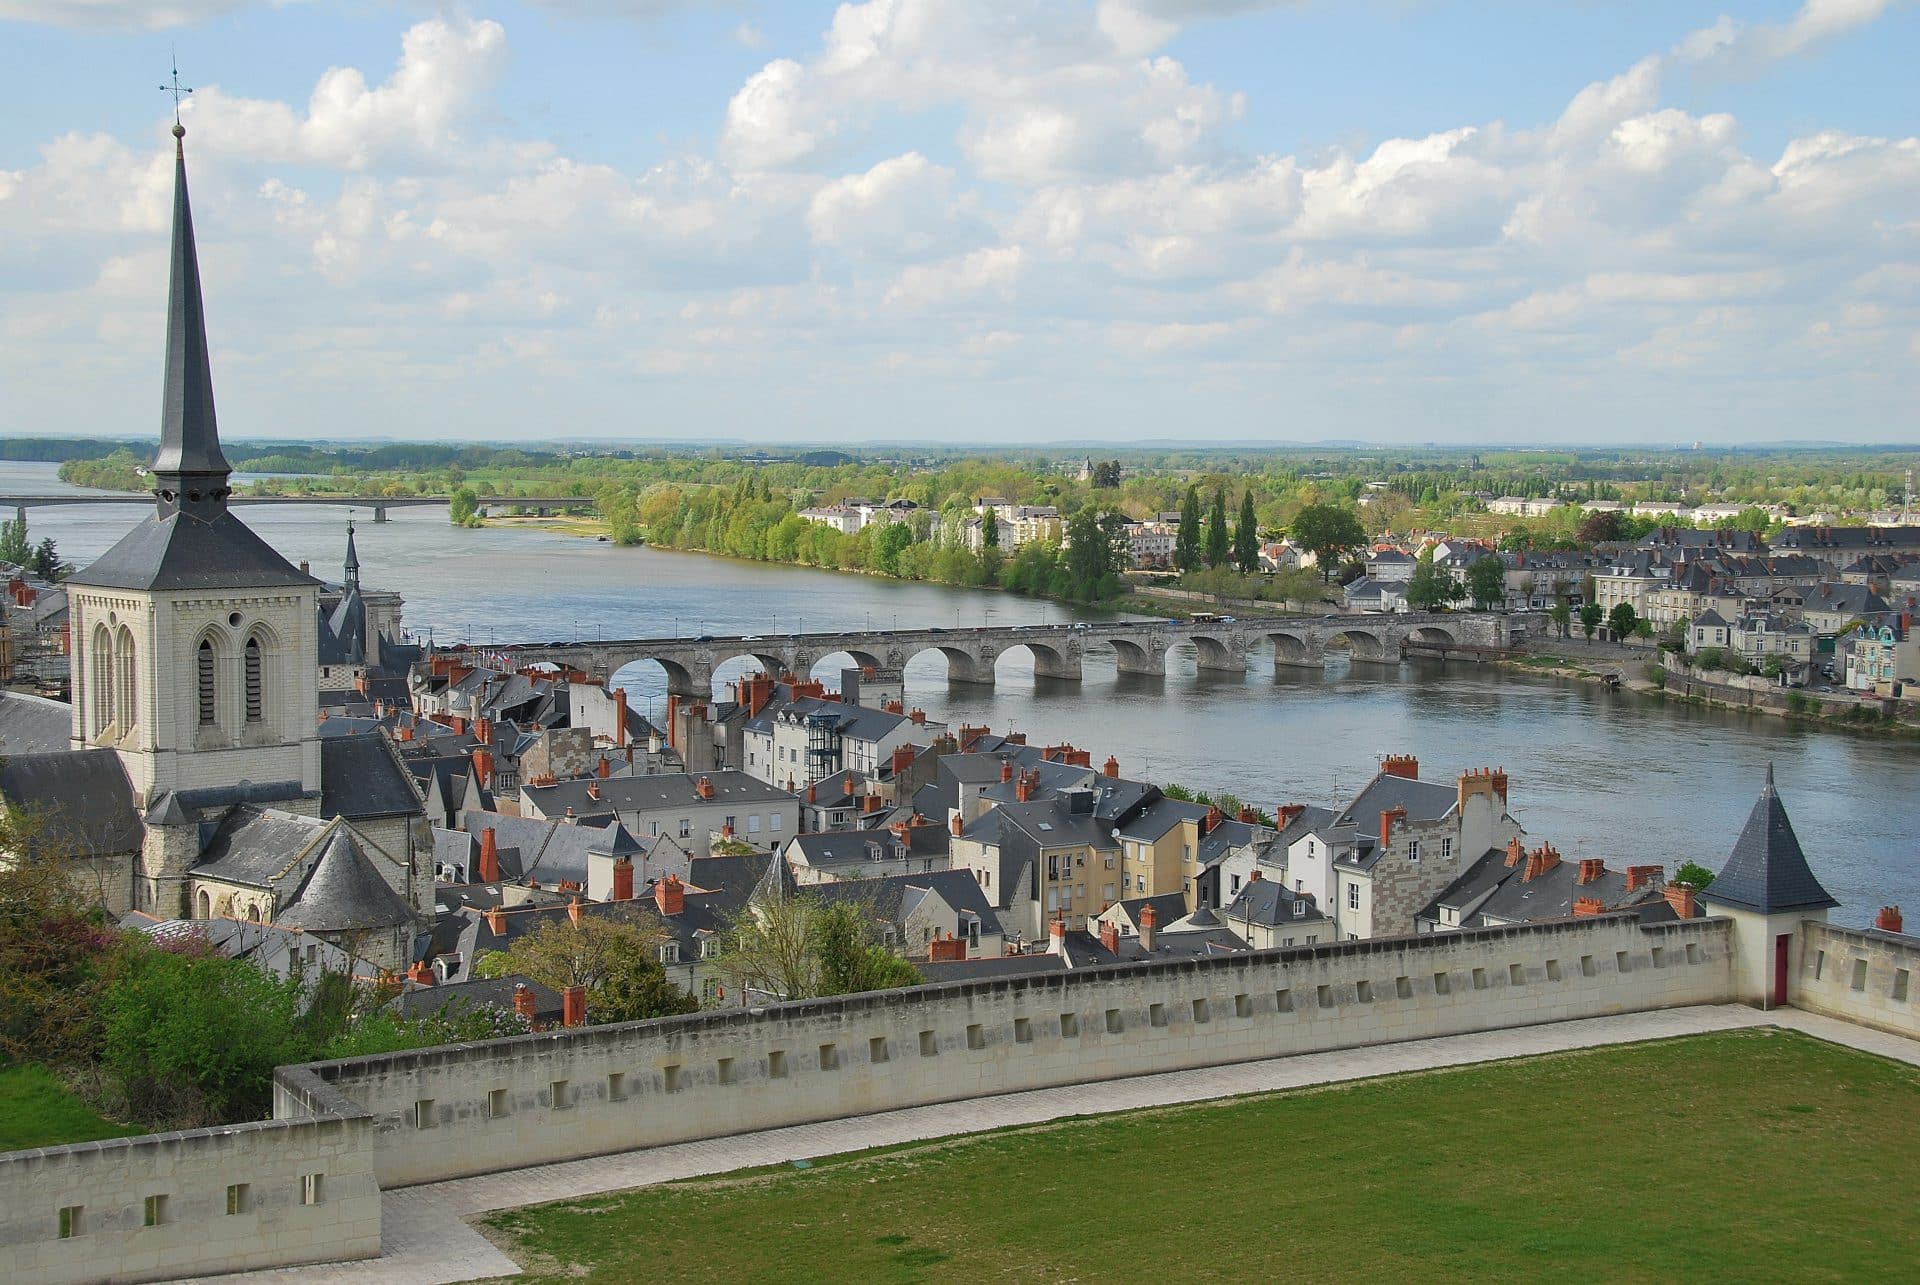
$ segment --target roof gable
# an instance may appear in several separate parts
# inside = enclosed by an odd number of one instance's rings
[[[1702,901],[1768,915],[1833,907],[1839,904],[1815,878],[1774,787],[1771,763],[1763,789],[1722,871],[1701,894]]]

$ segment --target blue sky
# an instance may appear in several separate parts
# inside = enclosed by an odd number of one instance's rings
[[[169,51],[198,90],[185,115],[224,429],[232,436],[1008,441],[1097,440],[1633,441],[1920,441],[1920,152],[1910,80],[1920,47],[1920,6],[1876,0],[1757,4],[1263,3],[1258,0],[872,0],[839,6],[784,0],[555,0],[439,7],[382,0],[0,0],[0,296],[0,432],[153,432],[164,276]]]

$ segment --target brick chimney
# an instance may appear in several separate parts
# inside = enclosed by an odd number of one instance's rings
[[[805,796],[807,804],[813,804],[817,802],[817,788],[816,783],[810,782],[807,787]]]
[[[1903,919],[1900,906],[1888,906],[1880,909],[1875,919],[1875,928],[1881,931],[1896,934],[1904,934]]]
[[[432,967],[424,960],[420,960],[411,965],[406,974],[409,980],[418,985],[429,986],[434,983],[435,977]]]
[[[1015,788],[1015,797],[1017,802],[1026,803],[1031,801],[1033,789],[1033,782],[1028,773],[1022,772]],[[1038,777],[1036,772],[1033,777]]]
[[[1388,755],[1382,761],[1381,770],[1383,774],[1411,780],[1418,780],[1418,758],[1411,755]]]
[[[1601,877],[1605,871],[1604,861],[1600,859],[1580,859],[1577,884],[1583,886],[1593,882]]]
[[[531,1025],[535,1018],[535,998],[530,988],[523,983],[516,983],[513,994],[513,1005],[516,1013]]]
[[[916,707],[910,711],[908,716],[915,725],[924,725],[927,717],[925,712],[922,708]]]
[[[1517,835],[1510,839],[1506,850],[1505,867],[1510,869],[1519,865],[1524,855],[1524,849],[1520,839]]]
[[[1527,883],[1557,868],[1561,861],[1560,856],[1550,843],[1541,846],[1528,855],[1522,875],[1522,882]]]
[[[868,794],[861,797],[861,813],[870,814],[883,810],[885,806],[885,801],[883,797],[877,794]]]
[[[1155,948],[1158,924],[1158,915],[1152,903],[1149,902],[1143,906],[1139,916],[1139,936],[1143,949],[1151,951]]]
[[[479,880],[484,883],[497,883],[502,879],[498,856],[496,831],[491,827],[482,831],[480,838],[479,869]]]
[[[490,751],[484,748],[475,748],[471,753],[475,777],[483,788],[490,786],[493,775],[493,757]]]
[[[854,796],[856,786],[855,783],[855,778],[852,773],[848,773],[844,779],[842,793],[851,800]]]
[[[617,902],[634,900],[634,865],[626,856],[620,856],[612,865],[612,886],[611,899]]]
[[[1627,868],[1627,891],[1634,891],[1659,881],[1664,874],[1664,867],[1657,865],[1640,865]]]
[[[1118,924],[1110,920],[1102,921],[1100,932],[1100,939],[1104,948],[1111,953],[1118,954],[1119,948],[1120,934]]]
[[[1248,825],[1259,825],[1259,817],[1256,809],[1251,804],[1242,804],[1237,815],[1238,822]]]
[[[1276,811],[1276,817],[1279,828],[1283,829],[1295,819],[1303,814],[1306,809],[1306,805],[1296,804],[1285,804],[1278,807]]]
[[[582,914],[581,903],[577,897],[568,902],[567,909],[569,919],[571,923],[577,926],[582,920]]]
[[[1392,832],[1396,824],[1404,828],[1407,818],[1407,812],[1404,806],[1398,805],[1389,809],[1383,809],[1379,816],[1379,843],[1382,848],[1390,846]]]
[[[956,810],[951,817],[950,826],[952,835],[956,837],[962,836],[964,827],[962,815]]]
[[[1210,805],[1202,821],[1201,828],[1201,833],[1206,834],[1210,833],[1219,826],[1224,819],[1224,814],[1220,808]]]
[[[615,723],[615,746],[625,746],[628,742],[628,725],[629,709],[626,689],[622,688],[613,692]]]
[[[1000,777],[1000,781],[1004,784],[1010,782],[1013,778],[1013,764],[1011,759],[1003,759],[1001,764]]]
[[[895,747],[892,753],[891,766],[891,773],[896,777],[910,768],[915,756],[913,746],[908,743]]]
[[[596,775],[603,780],[610,779],[611,771],[611,760],[601,757],[598,761],[596,769]]]
[[[957,937],[950,931],[941,939],[929,943],[929,963],[948,962],[962,962],[966,959],[968,946],[966,941]]]
[[[562,1025],[571,1028],[584,1026],[586,1022],[585,986],[574,985],[566,987],[562,990],[563,1009]]]
[[[1049,923],[1049,953],[1058,955],[1062,952],[1067,929],[1063,918],[1056,912],[1055,918]]]
[[[1664,890],[1665,897],[1678,919],[1690,919],[1697,916],[1696,894],[1694,889],[1676,884],[1668,884]]]
[[[681,914],[685,907],[684,885],[675,875],[669,874],[654,884],[654,893],[657,909],[662,916],[673,916]]]
[[[504,938],[507,932],[507,927],[505,911],[502,907],[496,906],[486,910],[485,915],[489,930],[495,937]]]
[[[1574,900],[1571,908],[1572,918],[1594,917],[1604,913],[1605,908],[1602,902],[1594,898],[1588,897],[1581,897]]]
[[[715,796],[715,789],[709,777],[703,776],[696,782],[696,792],[699,798],[706,800],[712,800]]]
[[[590,801],[599,801],[601,797],[601,793],[598,784],[594,783],[589,783],[585,794]]]

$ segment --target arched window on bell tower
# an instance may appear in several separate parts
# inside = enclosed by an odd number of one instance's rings
[[[263,651],[258,634],[247,638],[244,650],[244,698],[245,718],[248,724],[257,724],[264,721],[264,694]]]
[[[91,659],[88,675],[91,686],[91,702],[93,714],[92,735],[99,736],[105,732],[114,719],[114,673],[111,636],[105,624],[100,624],[93,630],[90,647]]]
[[[200,726],[209,727],[217,724],[218,709],[216,695],[217,669],[217,655],[212,638],[203,638],[199,644],[196,655],[196,687],[197,721]]]
[[[113,658],[115,673],[114,707],[123,732],[131,728],[138,720],[137,681],[137,650],[131,630],[124,623],[116,633]]]

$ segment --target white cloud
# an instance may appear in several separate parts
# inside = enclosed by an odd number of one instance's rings
[[[1748,25],[1724,14],[1713,25],[1688,34],[1674,49],[1675,55],[1687,61],[1747,71],[1798,54],[1820,42],[1840,36],[1877,20],[1890,6],[1890,0],[1806,0],[1786,23],[1766,22]]]
[[[909,310],[925,309],[956,300],[969,300],[987,291],[1007,299],[1020,275],[1026,256],[1020,246],[1004,246],[979,250],[941,263],[910,266],[884,296],[886,305]]]
[[[260,0],[0,0],[0,19],[65,27],[128,30],[153,30],[192,25],[245,8],[269,7]],[[289,0],[277,0],[274,7]]]
[[[504,70],[508,54],[505,30],[493,21],[437,18],[420,22],[404,33],[400,58],[386,82],[370,88],[362,71],[348,67],[329,68],[318,80],[303,116],[285,103],[234,97],[214,85],[202,89],[182,106],[196,139],[220,152],[258,160],[295,162],[358,171],[396,158],[439,167],[460,157],[463,116]]]

